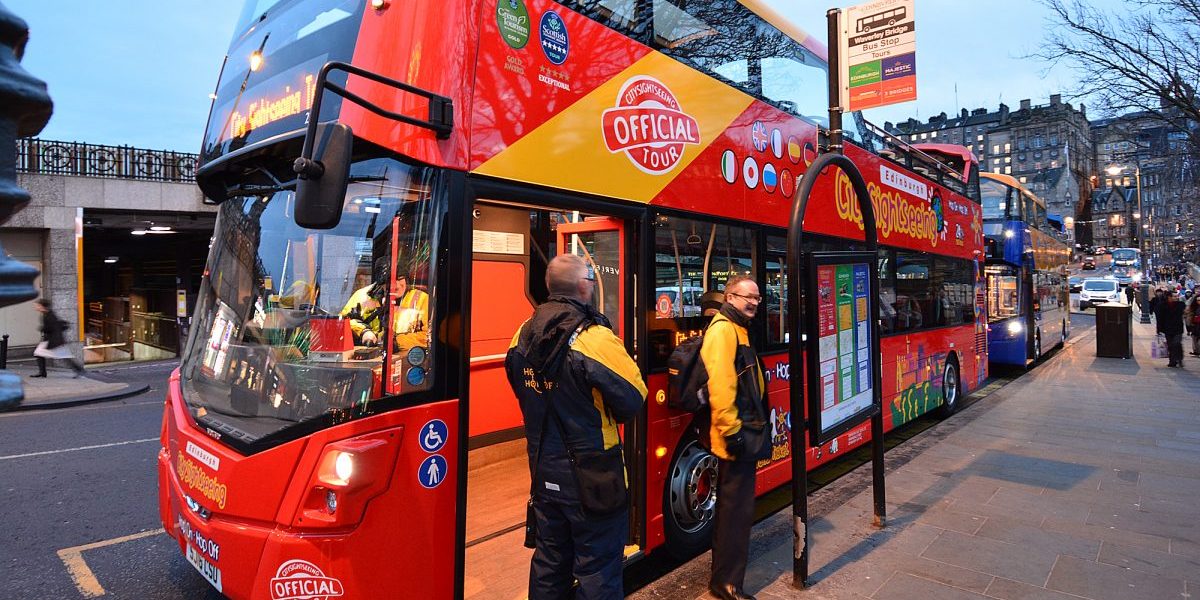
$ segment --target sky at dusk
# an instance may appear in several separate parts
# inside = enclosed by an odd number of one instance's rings
[[[27,21],[32,32],[22,66],[47,83],[56,108],[41,138],[197,152],[210,105],[208,94],[212,91],[242,0],[62,0],[1,0],[8,9]],[[1074,75],[1062,68],[1047,70],[1044,64],[1022,57],[1037,49],[1044,35],[1046,10],[1034,0],[979,1],[949,0],[916,0],[918,101],[866,111],[867,118],[879,124],[915,117],[923,120],[940,112],[955,113],[959,107],[995,109],[1001,100],[1015,109],[1021,99],[1031,99],[1035,105],[1047,103],[1050,94],[1070,89]],[[859,0],[764,0],[807,31],[824,32],[826,8],[856,5]],[[1124,5],[1116,0],[1095,0],[1094,5],[1119,9]]]

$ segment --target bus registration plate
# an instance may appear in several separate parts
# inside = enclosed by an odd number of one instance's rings
[[[218,592],[222,592],[221,577],[220,570],[215,566],[207,561],[195,547],[190,543],[186,543],[186,557],[188,561]]]

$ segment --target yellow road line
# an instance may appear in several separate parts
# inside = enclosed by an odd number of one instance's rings
[[[82,553],[86,551],[157,535],[166,532],[163,528],[157,529],[97,542],[61,549],[56,552],[67,568],[76,586],[84,597],[92,598],[105,595],[105,591],[82,557]]]

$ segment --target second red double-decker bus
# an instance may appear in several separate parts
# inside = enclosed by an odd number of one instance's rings
[[[453,598],[521,597],[530,556],[521,543],[529,476],[519,408],[504,376],[503,360],[515,330],[547,296],[543,278],[549,258],[567,252],[583,256],[596,275],[596,302],[635,357],[651,389],[645,412],[622,432],[631,490],[629,559],[658,548],[687,554],[709,544],[717,461],[699,446],[687,415],[667,408],[666,362],[675,345],[703,326],[697,300],[735,274],[751,274],[763,289],[763,315],[752,327],[767,368],[774,455],[759,466],[760,493],[787,482],[794,419],[788,410],[786,227],[798,180],[816,155],[826,108],[825,48],[755,0],[688,2],[677,0],[254,0],[247,3],[221,75],[204,142],[198,181],[220,213],[189,341],[167,395],[159,460],[161,518],[189,561],[213,586],[232,598],[365,597]],[[986,376],[981,214],[973,160],[953,168],[872,130],[856,117],[846,153],[864,173],[879,225],[884,419],[889,430],[937,407],[948,412]],[[308,118],[352,132],[343,193],[332,206],[314,206],[298,188],[293,162],[300,154]],[[813,249],[861,246],[862,222],[847,178],[831,175],[820,183],[804,224]],[[808,451],[809,465],[823,464],[869,439],[866,424]],[[328,71],[346,97],[323,91],[319,74],[330,61],[353,65]],[[309,108],[324,93],[319,115]]]

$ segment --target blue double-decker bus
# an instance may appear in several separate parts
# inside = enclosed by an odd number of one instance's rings
[[[1031,366],[1049,350],[1065,341],[1070,332],[1069,293],[1066,270],[1070,257],[1070,247],[1057,237],[1057,233],[1047,220],[1045,203],[1011,176],[991,173],[980,173],[986,244],[985,272],[987,288],[988,338],[988,358],[991,365]]]

